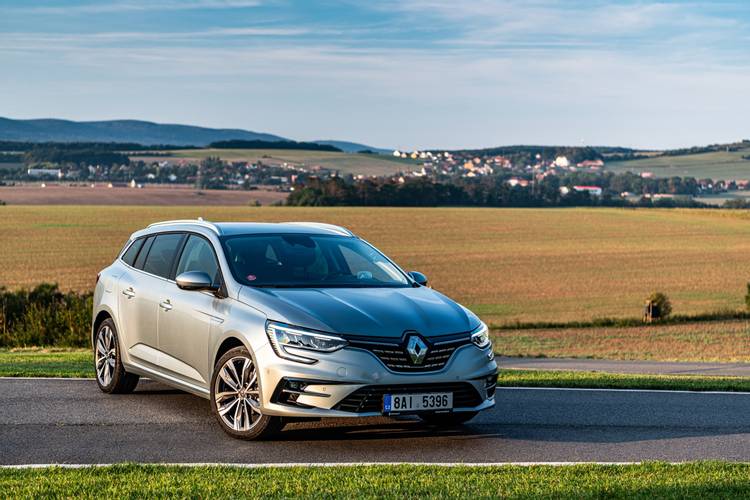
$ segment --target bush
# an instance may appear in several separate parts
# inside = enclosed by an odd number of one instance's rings
[[[0,286],[0,347],[45,346],[84,347],[89,346],[89,333],[92,311],[92,293],[61,292],[56,284],[42,284],[31,290],[10,291]]]
[[[671,303],[668,297],[662,292],[653,292],[647,299],[644,314],[644,321],[649,322],[656,320],[662,320],[668,318],[672,311]]]

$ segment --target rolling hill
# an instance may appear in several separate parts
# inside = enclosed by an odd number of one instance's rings
[[[727,180],[732,179],[750,179],[750,143],[745,148],[739,147],[732,150],[722,150],[676,155],[662,155],[632,160],[607,162],[606,169],[616,172],[622,172],[626,171],[638,174],[649,172],[657,177],[687,177],[719,179]]]
[[[135,120],[119,120],[80,122],[57,119],[42,119],[18,120],[0,117],[0,140],[32,142],[104,142],[137,143],[147,145],[163,144],[186,146],[204,146],[213,142],[234,139],[276,141],[286,139],[275,135],[238,129],[215,129],[195,126],[172,124],[164,124]]]
[[[287,138],[271,134],[238,129],[220,129],[178,124],[163,124],[138,120],[76,121],[57,119],[36,119],[22,120],[0,117],[0,141],[37,142],[101,142],[134,143],[146,145],[204,146],[214,142],[234,140],[261,141],[289,141]],[[330,145],[347,152],[357,152],[367,150],[379,153],[389,153],[389,150],[347,141],[331,140],[311,141],[323,145]]]
[[[392,149],[377,148],[364,144],[346,141],[332,140],[315,140],[314,143],[333,146],[345,152],[354,153],[365,151],[371,151],[376,153],[387,154],[391,153]]]

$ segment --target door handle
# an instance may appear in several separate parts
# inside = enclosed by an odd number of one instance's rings
[[[134,297],[136,295],[132,287],[130,287],[127,289],[122,291],[122,294],[128,297],[129,299]]]
[[[166,300],[160,303],[159,306],[166,311],[167,311],[171,310],[173,306],[172,305],[169,299]]]

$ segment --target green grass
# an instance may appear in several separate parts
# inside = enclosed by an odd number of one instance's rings
[[[659,156],[642,159],[607,163],[606,169],[617,172],[628,171],[637,173],[646,172],[651,172],[658,177],[670,177],[674,176],[685,177],[723,179],[750,179],[750,161],[744,160],[742,156],[750,155],[750,149],[744,149],[739,151],[729,152],[724,151],[676,156]]]
[[[93,362],[93,353],[87,349],[51,349],[29,348],[27,349],[0,349],[0,376],[11,377],[94,377]]]
[[[599,388],[709,391],[750,391],[750,379],[738,377],[723,377],[682,375],[678,376],[613,374],[599,372],[522,370],[502,370],[497,386]],[[92,353],[88,350],[65,350],[24,349],[20,350],[0,350],[0,376],[13,377],[94,377]]]
[[[643,498],[720,498],[750,496],[750,464],[700,462],[676,465],[651,462],[633,465],[517,466],[454,467],[397,465],[393,466],[306,467],[248,469],[227,467],[187,467],[132,464],[80,469],[47,468],[41,469],[0,469],[0,490],[3,496],[18,498],[41,497],[96,498],[201,497],[222,498],[237,497],[270,498],[516,498]]]
[[[632,389],[669,390],[700,391],[719,391],[750,392],[750,378],[734,377],[679,375],[618,374],[599,372],[543,370],[514,370],[502,370],[498,382],[498,387],[539,387],[564,388]]]

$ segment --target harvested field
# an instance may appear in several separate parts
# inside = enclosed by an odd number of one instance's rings
[[[403,268],[420,270],[429,276],[431,284],[495,324],[517,321],[582,321],[603,317],[639,317],[644,299],[653,290],[665,291],[672,300],[675,314],[689,314],[744,307],[745,284],[750,280],[750,213],[743,211],[624,209],[305,208],[301,207],[165,207],[7,206],[0,208],[0,284],[12,287],[30,287],[41,282],[58,282],[63,289],[86,290],[92,288],[97,271],[111,262],[131,232],[157,220],[203,217],[212,220],[277,221],[321,221],[347,226],[394,258]]]
[[[571,357],[628,360],[718,362],[750,362],[750,321],[719,321],[666,325],[652,325],[639,327],[575,328],[554,329],[500,330],[493,331],[495,350],[505,356],[543,357]]]
[[[141,189],[126,187],[118,187],[108,188],[104,182],[91,187],[59,185],[49,183],[43,188],[40,183],[27,185],[0,187],[0,200],[12,205],[153,205],[176,206],[184,205],[231,206],[246,206],[256,200],[265,205],[285,200],[289,193],[265,190],[207,190],[197,191],[191,186],[159,186],[147,185]]]

